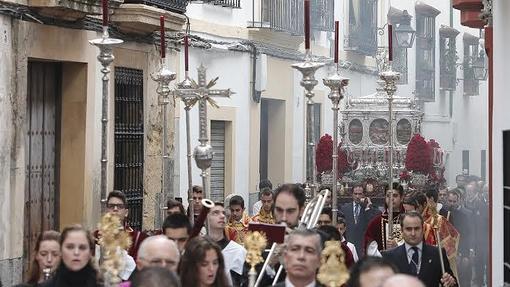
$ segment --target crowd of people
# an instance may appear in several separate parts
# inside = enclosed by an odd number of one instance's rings
[[[316,280],[321,261],[321,254],[326,241],[335,241],[343,251],[350,278],[345,285],[355,287],[428,286],[483,286],[486,276],[487,254],[487,230],[488,212],[486,191],[477,180],[451,189],[433,186],[411,191],[396,183],[384,187],[385,199],[381,207],[375,205],[367,192],[366,182],[352,186],[352,200],[333,207],[330,195],[318,218],[316,226],[305,228],[300,222],[306,202],[303,186],[299,184],[283,184],[274,189],[270,181],[260,181],[259,202],[255,203],[251,215],[240,195],[228,196],[224,202],[215,202],[212,207],[204,207],[201,202],[204,196],[201,186],[194,186],[191,193],[192,199],[187,210],[176,200],[168,200],[167,215],[161,228],[149,235],[145,232],[134,230],[127,225],[128,211],[126,196],[118,191],[109,192],[106,205],[107,212],[117,215],[125,222],[125,230],[131,238],[131,248],[122,251],[122,268],[118,272],[122,287],[133,286],[248,286],[248,265],[245,261],[247,251],[244,246],[250,223],[285,225],[285,242],[277,245],[265,269],[259,264],[256,271],[263,274],[259,286],[323,286]],[[17,286],[103,286],[105,278],[98,268],[102,257],[98,243],[101,233],[97,231],[92,232],[79,225],[64,227],[61,233],[51,230],[43,232],[37,240],[27,282]]]

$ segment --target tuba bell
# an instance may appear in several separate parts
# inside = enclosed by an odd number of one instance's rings
[[[211,208],[215,206],[214,202],[209,199],[203,199],[202,198],[201,203],[203,207],[196,221],[194,222],[190,237],[191,238],[198,236],[200,233],[200,231],[204,225],[207,218],[207,216]]]

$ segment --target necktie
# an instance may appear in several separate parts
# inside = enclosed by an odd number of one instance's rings
[[[411,272],[414,274],[418,274],[419,258],[418,248],[415,246],[411,247],[411,249],[413,252],[410,265]]]
[[[355,209],[354,216],[355,224],[357,224],[359,219],[359,204],[355,204]]]

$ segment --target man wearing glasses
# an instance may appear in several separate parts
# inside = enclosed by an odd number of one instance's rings
[[[137,230],[133,230],[128,224],[127,218],[128,216],[128,209],[126,196],[121,191],[115,190],[109,193],[107,197],[106,211],[119,216],[124,224],[125,231],[129,233],[132,243],[131,247],[127,250],[129,255],[135,260],[137,259],[137,253],[139,248],[142,241],[149,236],[143,232]],[[97,240],[100,236],[98,231],[94,232],[94,236]]]

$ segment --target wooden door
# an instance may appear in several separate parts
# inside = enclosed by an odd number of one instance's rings
[[[24,225],[24,273],[27,274],[37,238],[42,231],[58,228],[58,177],[59,125],[61,67],[59,63],[45,62],[29,62],[27,80],[28,87],[27,104],[26,165],[25,196]]]

